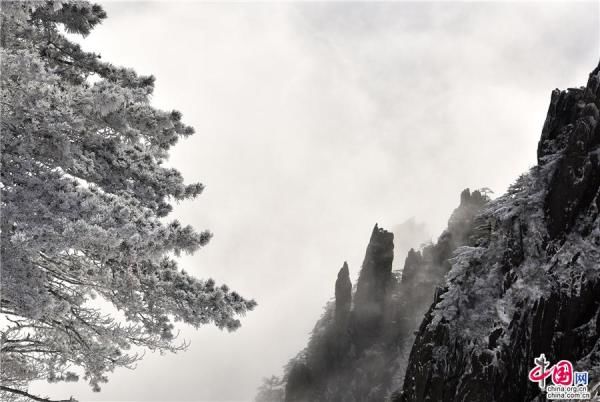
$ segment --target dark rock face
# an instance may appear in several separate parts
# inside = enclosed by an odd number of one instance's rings
[[[374,228],[367,248],[365,257],[357,284],[357,288],[354,300],[354,328],[357,333],[357,339],[365,340],[369,344],[371,338],[378,335],[381,328],[385,305],[386,296],[391,278],[394,245],[393,240],[393,234],[380,228],[376,224]]]
[[[359,315],[381,314],[383,306],[385,292],[391,276],[393,257],[393,234],[375,225],[367,248],[365,257],[357,284],[357,289],[355,297],[355,312]]]
[[[600,138],[598,118],[600,75],[597,67],[591,75],[586,88],[554,91],[538,149],[539,166],[520,178],[504,196],[490,203],[475,220],[466,247],[459,248],[451,259],[446,281],[422,322],[411,352],[402,390],[394,397],[394,401],[545,401],[537,385],[528,381],[527,375],[533,364],[533,359],[543,352],[552,363],[562,359],[571,360],[576,371],[588,371],[593,386],[600,378],[600,166],[598,162]]]
[[[554,238],[566,233],[572,226],[579,213],[587,208],[600,187],[600,154],[596,151],[600,142],[599,127],[597,123],[600,118],[598,97],[600,90],[600,79],[597,69],[591,74],[586,88],[553,91],[548,115],[538,147],[538,166],[555,163],[548,193],[545,202],[545,209],[548,219],[548,232]]]
[[[350,279],[348,266],[346,262],[344,262],[343,266],[339,271],[335,285],[335,317],[336,325],[341,328],[347,327],[348,320],[350,312],[352,300],[352,284]]]
[[[419,272],[419,268],[424,264],[423,258],[420,252],[410,249],[405,260],[404,267],[402,273],[402,283],[414,283]]]

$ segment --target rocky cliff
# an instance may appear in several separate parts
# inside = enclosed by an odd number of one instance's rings
[[[527,380],[534,358],[544,353],[549,361],[570,360],[577,371],[588,371],[593,395],[600,387],[600,126],[600,65],[591,73],[586,87],[553,91],[537,152],[538,165],[517,179],[506,194],[492,201],[482,192],[465,190],[460,197],[460,203],[436,243],[408,252],[401,275],[392,273],[393,235],[377,226],[373,230],[355,290],[350,283],[349,268],[345,262],[335,284],[335,296],[316,325],[306,349],[289,362],[284,377],[286,402],[370,402],[390,400],[394,402],[445,401],[504,402],[546,400],[538,385]]]
[[[545,401],[537,384],[528,381],[527,375],[535,357],[544,352],[549,361],[570,360],[577,371],[588,371],[593,388],[600,378],[600,191],[600,130],[598,125],[600,100],[600,75],[597,67],[591,74],[586,87],[553,91],[549,109],[538,148],[538,165],[517,180],[507,194],[489,203],[476,219],[479,231],[447,261],[452,265],[444,284],[420,326],[410,357],[403,387],[395,401]]]

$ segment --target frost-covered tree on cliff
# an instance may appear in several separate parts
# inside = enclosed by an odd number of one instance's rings
[[[161,166],[177,139],[191,135],[194,130],[181,122],[181,113],[160,111],[150,106],[149,99],[153,89],[153,77],[137,76],[133,70],[114,67],[70,41],[62,32],[85,35],[106,16],[101,6],[75,1],[21,2],[2,2],[1,20],[1,197],[1,348],[0,393],[3,399],[38,398],[27,391],[32,380],[69,381],[84,377],[96,391],[115,367],[131,365],[139,356],[129,351],[130,347],[167,351],[181,348],[175,341],[173,321],[182,321],[196,327],[209,323],[234,331],[240,324],[237,318],[256,305],[210,280],[197,280],[178,268],[171,256],[196,250],[210,240],[209,232],[200,233],[176,221],[166,222],[173,201],[195,198],[204,189],[201,184],[185,185],[179,171]],[[92,301],[96,296],[111,303],[124,316],[119,319],[108,316]]]

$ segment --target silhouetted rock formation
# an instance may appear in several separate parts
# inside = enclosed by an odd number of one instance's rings
[[[408,251],[408,253],[405,260],[404,267],[402,271],[401,283],[414,283],[417,279],[420,269],[424,264],[422,253],[412,248]]]
[[[391,277],[393,257],[393,234],[380,228],[376,224],[373,230],[357,283],[357,288],[354,300],[354,328],[359,347],[372,343],[371,338],[376,337],[380,334],[385,306],[386,294],[389,288]]]
[[[347,327],[352,301],[352,285],[349,274],[349,269],[347,263],[345,261],[342,267],[339,271],[335,285],[335,318],[337,327],[343,329]]]
[[[335,284],[335,302],[328,305],[322,317],[316,324],[306,350],[290,362],[291,369],[286,376],[288,389],[293,390],[286,397],[286,402],[297,401],[300,390],[314,402],[336,402],[383,401],[392,390],[400,386],[411,344],[414,338],[413,332],[433,299],[434,290],[441,282],[448,268],[443,256],[464,242],[471,232],[469,228],[474,218],[488,199],[477,191],[472,193],[467,189],[461,195],[461,203],[453,213],[448,226],[437,243],[425,247],[422,252],[411,250],[406,259],[405,272],[400,283],[392,274],[394,243],[393,234],[375,225],[371,235],[353,298],[348,266],[345,262]]]

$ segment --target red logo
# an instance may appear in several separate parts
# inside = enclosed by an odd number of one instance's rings
[[[564,385],[568,386],[572,385],[573,381],[573,367],[570,361],[562,360],[557,363],[557,364],[553,366],[552,382],[556,385]]]
[[[550,362],[546,360],[545,355],[541,354],[538,358],[534,359],[535,366],[529,373],[529,380],[533,382],[537,382],[542,391],[546,389],[546,380],[549,376],[555,385],[571,386],[573,383],[573,368],[572,363],[566,360],[562,360],[554,365],[550,366]]]

